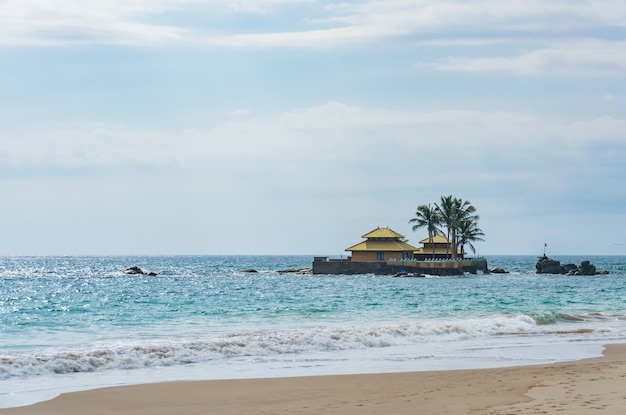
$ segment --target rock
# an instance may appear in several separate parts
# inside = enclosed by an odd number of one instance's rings
[[[417,273],[402,271],[399,272],[393,275],[393,277],[406,278],[425,278],[425,275]]]
[[[257,273],[259,272],[255,269],[245,269],[240,272],[249,273]]]
[[[489,270],[490,273],[499,274],[508,274],[509,272],[500,267],[496,267]]]
[[[301,275],[305,275],[312,274],[312,269],[308,268],[292,268],[288,269],[285,269],[276,271],[280,274],[284,274],[288,273]]]
[[[596,272],[597,275],[608,275],[609,273],[609,271],[607,270],[601,270]]]
[[[551,259],[546,256],[541,256],[538,260],[536,264],[536,272],[543,274],[565,274],[564,266],[559,263],[561,262]]]
[[[587,260],[581,262],[580,266],[578,268],[579,272],[583,275],[595,275],[596,273],[596,267]]]
[[[584,275],[588,276],[602,273],[603,275],[609,273],[606,271],[597,271],[595,265],[592,264],[587,260],[582,261],[580,265],[570,264],[561,265],[559,261],[551,259],[544,255],[544,256],[538,258],[536,265],[537,273],[554,274],[564,274],[569,276]]]
[[[130,275],[143,275],[154,276],[159,275],[156,273],[151,271],[147,272],[140,268],[136,266],[132,266],[128,268],[124,271],[124,273]]]
[[[578,266],[577,266],[574,264],[566,264],[564,265],[563,265],[565,273],[567,274],[568,273],[571,271],[573,271],[578,270]]]

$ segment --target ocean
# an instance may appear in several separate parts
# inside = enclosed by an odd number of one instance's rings
[[[586,258],[609,275],[585,276],[536,275],[536,256],[487,256],[489,267],[503,267],[509,274],[483,274],[452,277],[400,278],[372,275],[301,275],[277,272],[288,268],[310,268],[313,256],[122,256],[64,257],[0,257],[0,407],[20,406],[52,398],[60,393],[99,387],[166,381],[248,378],[480,368],[549,363],[599,356],[605,343],[626,343],[626,256],[554,257],[564,263],[579,263]],[[155,272],[156,276],[124,274],[125,269],[133,265]]]

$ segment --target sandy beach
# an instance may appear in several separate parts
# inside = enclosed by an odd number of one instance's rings
[[[201,414],[319,414],[527,414],[623,414],[626,406],[626,345],[607,345],[603,357],[548,365],[471,370],[360,375],[163,383],[109,388],[65,394],[55,399],[30,406],[0,410],[0,415],[39,415],[126,414],[130,415]]]

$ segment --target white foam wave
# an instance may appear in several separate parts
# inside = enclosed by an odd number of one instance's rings
[[[26,352],[6,352],[0,355],[0,379],[12,377],[29,377],[34,375],[91,372],[110,369],[129,369],[177,365],[238,357],[271,356],[276,355],[380,348],[426,342],[435,338],[441,341],[509,333],[520,333],[532,331],[537,327],[534,320],[527,316],[518,316],[452,321],[432,321],[384,325],[318,327],[299,330],[263,331],[232,334],[215,338],[173,338],[97,343],[83,347],[42,349]]]
[[[502,316],[457,320],[432,320],[402,324],[376,324],[357,326],[332,326],[293,330],[261,331],[238,333],[216,337],[142,339],[97,343],[82,347],[41,349],[27,352],[6,352],[0,355],[0,379],[44,375],[172,366],[238,358],[264,358],[282,355],[293,355],[351,350],[362,350],[438,342],[478,339],[506,335],[511,336],[550,333],[529,316],[520,315],[516,316]],[[590,333],[572,329],[571,333]]]

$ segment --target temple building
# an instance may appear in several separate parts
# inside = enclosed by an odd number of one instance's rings
[[[433,236],[432,244],[427,237],[419,242],[423,246],[415,250],[414,254],[414,258],[418,260],[437,259],[447,259],[452,257],[452,244],[445,236],[438,234]],[[457,249],[458,258],[462,258],[463,256],[461,251]]]
[[[394,231],[387,227],[383,228],[379,227],[361,236],[366,240],[345,249],[352,253],[352,261],[357,262],[384,262],[392,260],[399,260],[412,259],[417,248],[403,241],[404,236]]]
[[[352,254],[347,258],[314,257],[312,267],[313,274],[349,275],[374,273],[381,274],[423,276],[427,274],[434,275],[462,275],[466,273],[488,272],[487,263],[484,258],[465,259],[459,250],[457,259],[452,260],[452,244],[445,236],[435,235],[431,244],[428,238],[421,240],[422,248],[417,248],[404,241],[404,236],[386,227],[379,227],[363,235],[364,240],[345,249]]]

